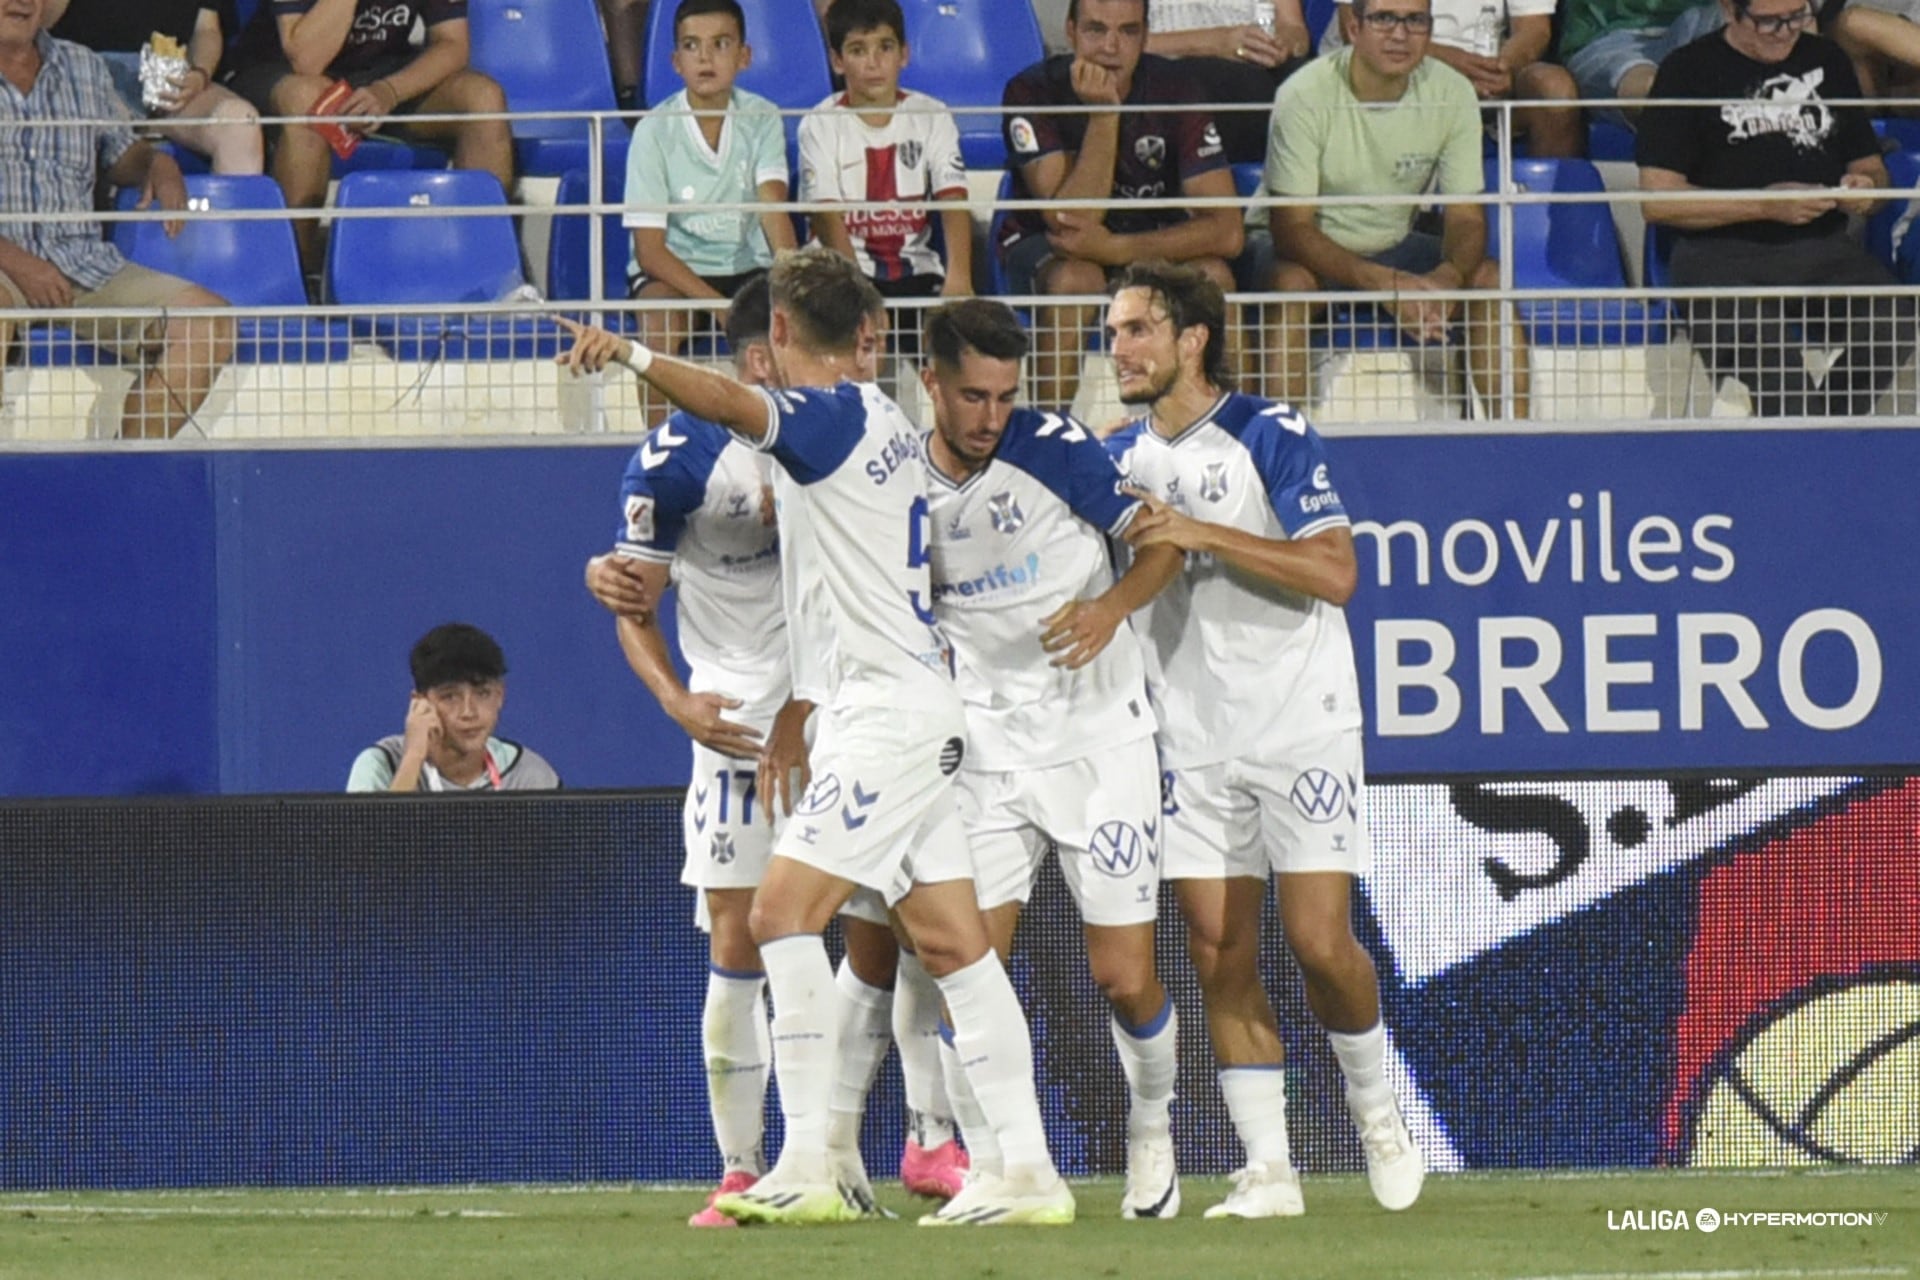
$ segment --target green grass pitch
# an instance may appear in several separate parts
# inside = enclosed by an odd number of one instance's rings
[[[926,1206],[884,1183],[879,1196],[902,1220],[822,1228],[697,1231],[683,1225],[703,1193],[688,1187],[533,1187],[326,1191],[0,1192],[0,1280],[125,1277],[287,1277],[424,1278],[723,1277],[727,1280],[932,1280],[937,1277],[1043,1278],[1158,1277],[1384,1280],[1391,1277],[1718,1280],[1896,1277],[1920,1275],[1920,1168],[1738,1175],[1667,1172],[1534,1176],[1522,1174],[1433,1176],[1419,1205],[1399,1215],[1378,1210],[1360,1177],[1309,1177],[1307,1217],[1281,1222],[1202,1221],[1200,1211],[1226,1193],[1222,1180],[1186,1181],[1184,1216],[1169,1222],[1121,1222],[1117,1180],[1077,1182],[1081,1221],[1059,1229],[918,1229],[912,1221]],[[1867,1214],[1862,1225],[1723,1225],[1716,1231],[1658,1229],[1660,1211],[1695,1213],[1705,1206],[1725,1212]]]

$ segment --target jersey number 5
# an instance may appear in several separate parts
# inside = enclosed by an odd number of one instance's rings
[[[910,571],[924,571],[929,563],[928,545],[930,540],[930,516],[928,499],[924,495],[915,497],[908,513],[909,523],[909,535],[907,567]],[[917,618],[929,626],[934,625],[935,617],[921,591],[917,587],[909,590],[910,603]]]

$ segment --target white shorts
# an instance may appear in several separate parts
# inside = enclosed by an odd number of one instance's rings
[[[1356,727],[1297,745],[1273,761],[1257,761],[1243,758],[1169,772],[1163,779],[1163,809],[1166,819],[1166,857],[1164,875],[1167,879],[1265,878],[1274,873],[1340,871],[1363,877],[1371,870],[1371,848],[1366,825],[1362,732]]]
[[[827,709],[811,755],[812,781],[775,844],[775,853],[878,892],[889,907],[904,897],[912,885],[971,878],[972,873],[953,780],[964,750],[964,727],[956,702],[952,711],[863,707]]]
[[[756,761],[730,757],[694,741],[692,745],[692,773],[683,807],[683,840],[686,855],[680,882],[700,890],[756,888],[761,882],[777,836],[756,788]],[[770,725],[752,722],[764,731]]]
[[[1086,924],[1120,926],[1152,922],[1156,917],[1162,858],[1157,756],[1150,736],[1103,753],[1040,770],[962,773],[961,810],[971,849],[981,909],[1028,900],[1035,874],[1051,841],[1056,846],[1060,869]]]

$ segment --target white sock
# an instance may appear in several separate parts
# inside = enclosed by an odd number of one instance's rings
[[[726,1172],[741,1170],[758,1175],[764,1171],[764,1107],[770,1052],[763,974],[710,969],[702,1012],[702,1043],[713,1128]]]
[[[1057,1176],[1048,1149],[1035,1091],[1030,1034],[1026,1018],[998,956],[989,950],[981,959],[936,981],[951,1015],[957,1053],[975,1099],[998,1144],[1006,1174],[1048,1183]]]
[[[1383,1021],[1366,1031],[1355,1033],[1327,1032],[1328,1039],[1346,1080],[1349,1098],[1357,1108],[1364,1110],[1393,1099],[1392,1088],[1385,1075],[1385,1033]]]
[[[1232,1122],[1246,1149],[1249,1163],[1262,1163],[1272,1168],[1290,1168],[1290,1148],[1287,1125],[1284,1070],[1277,1064],[1270,1066],[1222,1068],[1217,1075]]]
[[[838,1000],[833,973],[820,935],[793,934],[762,945],[760,949],[773,1002],[772,1039],[775,1071],[786,1129],[784,1145],[777,1165],[798,1182],[829,1182],[826,1164],[828,1117],[833,1086]]]
[[[1170,1130],[1170,1108],[1177,1069],[1177,1046],[1178,1018],[1170,994],[1162,1010],[1141,1027],[1128,1027],[1116,1013],[1110,1020],[1110,1029],[1130,1090],[1129,1135],[1164,1134]]]
[[[909,1117],[909,1138],[923,1149],[932,1150],[953,1140],[954,1116],[943,1078],[940,1050],[941,1002],[938,989],[915,955],[903,951],[900,955],[893,1004],[893,1038],[898,1047]]]
[[[983,1174],[999,1175],[1005,1170],[999,1147],[974,1097],[953,1042],[952,1028],[943,1022],[939,1026],[941,1065],[953,1111],[969,1155],[971,1168]]]
[[[867,1095],[892,1039],[891,1027],[894,992],[867,985],[843,957],[835,979],[838,995],[838,1051],[834,1065],[828,1136],[829,1146],[837,1150],[857,1148]]]

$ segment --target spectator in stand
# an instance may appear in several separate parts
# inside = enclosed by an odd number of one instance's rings
[[[547,760],[521,744],[494,736],[505,699],[506,662],[499,644],[480,628],[458,622],[438,625],[417,642],[408,659],[413,681],[403,733],[386,737],[360,753],[351,766],[347,792],[469,792],[558,789],[562,781]]]
[[[1016,199],[1114,201],[1106,210],[1083,208],[1014,211],[1006,220],[1001,252],[1012,295],[1086,295],[1103,293],[1110,273],[1142,258],[1191,263],[1226,290],[1235,287],[1231,264],[1245,244],[1241,210],[1233,206],[1130,208],[1134,201],[1236,196],[1219,132],[1207,112],[1187,109],[1204,95],[1171,60],[1144,53],[1147,30],[1146,0],[1071,0],[1065,30],[1074,53],[1049,58],[1015,75],[1003,94],[1003,122]],[[1040,307],[1035,334],[1034,372],[1039,402],[1068,406],[1077,392],[1079,344],[1097,306]],[[1083,107],[1081,113],[1028,113],[1024,108]]]
[[[1426,55],[1432,21],[1428,0],[1353,0],[1342,13],[1349,47],[1317,60],[1287,82],[1278,95],[1264,187],[1273,197],[1475,195],[1484,190],[1480,115],[1472,83],[1451,67]],[[1273,289],[1286,294],[1345,289],[1393,292],[1390,311],[1402,332],[1427,343],[1447,341],[1459,302],[1431,299],[1431,291],[1498,288],[1498,263],[1487,254],[1487,222],[1478,204],[1448,203],[1439,235],[1414,229],[1414,203],[1276,205],[1269,215],[1276,256]],[[1468,375],[1488,411],[1498,415],[1503,388],[1501,366],[1502,303],[1476,300],[1465,303]],[[1305,408],[1309,391],[1308,328],[1325,303],[1278,303],[1277,366],[1268,368],[1279,397]],[[1530,414],[1524,330],[1512,325],[1514,418]]]
[[[675,14],[672,65],[686,87],[663,101],[637,122],[628,152],[623,221],[633,234],[628,287],[633,298],[727,301],[753,276],[770,268],[775,253],[797,247],[797,237],[789,214],[776,210],[756,214],[737,206],[788,200],[788,165],[785,136],[778,110],[769,100],[736,86],[737,76],[752,62],[743,12],[736,0],[681,0]],[[676,309],[642,311],[642,342],[653,350],[675,353],[692,331],[687,311]],[[642,405],[650,418],[667,407],[648,385],[642,387]],[[713,324],[724,325],[725,306],[713,311]]]
[[[1893,285],[1890,270],[1848,234],[1847,217],[1877,208],[1889,178],[1865,110],[1845,101],[1860,96],[1850,61],[1837,45],[1812,33],[1813,13],[1806,0],[1723,0],[1726,25],[1670,54],[1653,83],[1651,97],[1704,99],[1713,106],[1647,108],[1636,145],[1642,190],[1698,194],[1692,199],[1644,203],[1645,219],[1680,231],[1671,259],[1672,281],[1682,287],[1800,287],[1811,292],[1784,299],[1709,298],[1688,302],[1688,335],[1716,377],[1737,379],[1761,416],[1867,414],[1912,350],[1917,307],[1912,296],[1838,298],[1811,291],[1818,285]],[[1761,200],[1710,195],[1710,190],[1764,189],[1799,192],[1795,199]],[[1838,346],[1842,353],[1817,375],[1807,357]]]
[[[1512,110],[1514,132],[1527,140],[1528,153],[1535,157],[1576,157],[1585,153],[1585,124],[1576,102],[1580,94],[1572,75],[1565,67],[1544,60],[1552,35],[1552,23],[1557,0],[1434,0],[1429,55],[1467,76],[1482,103],[1504,100],[1569,103],[1566,107],[1524,106]],[[1343,21],[1330,22],[1321,46],[1327,53],[1345,44]]]
[[[349,127],[363,134],[384,126],[421,141],[452,144],[454,167],[490,171],[511,194],[514,181],[511,129],[504,119],[397,123],[394,116],[504,113],[505,94],[494,80],[468,66],[470,44],[466,0],[265,0],[244,33],[228,85],[267,116],[305,116],[335,82],[345,80],[354,90],[334,114],[358,118]],[[324,202],[331,173],[330,147],[323,135],[305,124],[279,127],[271,169],[292,209],[319,208]],[[311,276],[321,268],[321,247],[317,221],[297,218],[294,223],[304,268]],[[414,46],[415,26],[424,22],[424,42]]]
[[[972,224],[957,128],[941,102],[926,95],[900,90],[900,75],[910,56],[899,0],[834,0],[826,17],[832,69],[846,80],[846,92],[828,97],[800,123],[801,200],[854,204],[847,212],[817,211],[810,216],[818,240],[855,261],[885,297],[969,296],[972,292]],[[937,215],[947,251],[945,263],[934,245],[934,212],[901,204],[929,200],[949,202]]]
[[[181,210],[187,205],[184,181],[175,160],[134,136],[106,65],[95,53],[44,32],[47,0],[6,0],[0,7],[0,309],[166,308],[158,319],[77,321],[75,336],[115,351],[123,360],[143,364],[125,404],[120,431],[124,438],[173,436],[202,404],[234,349],[232,320],[193,313],[196,308],[224,306],[226,300],[186,281],[130,263],[106,240],[98,221],[46,221],[48,215],[90,214],[98,181],[141,190],[139,206]],[[0,320],[0,354],[11,346],[12,324]],[[48,129],[43,121],[99,121]]]
[[[607,34],[609,59],[618,103],[622,110],[637,109],[650,4],[648,0],[597,0]]]
[[[1257,163],[1264,159],[1271,108],[1276,88],[1312,55],[1311,39],[1299,0],[1149,0],[1147,52],[1182,61],[1182,70],[1194,84],[1204,86],[1204,100],[1212,104],[1247,103],[1245,110],[1217,110],[1215,116],[1230,164]]]
[[[1581,99],[1641,99],[1648,96],[1659,63],[1674,50],[1717,28],[1724,20],[1717,0],[1574,0],[1563,0],[1559,57],[1575,79]],[[1610,108],[1604,113],[1615,119],[1630,120],[1632,113]]]
[[[105,60],[120,98],[136,121],[152,120],[150,128],[160,136],[209,159],[214,172],[224,174],[259,174],[264,168],[264,143],[258,115],[252,106],[215,81],[233,19],[231,0],[140,0],[49,0],[47,18],[54,36],[92,49]],[[141,52],[158,36],[167,37],[185,51],[185,64],[169,89],[154,102],[143,95],[140,73]]]
[[[1920,3],[1910,0],[1829,0],[1820,10],[1821,22],[1836,43],[1851,56],[1864,97],[1914,96],[1920,59]]]

